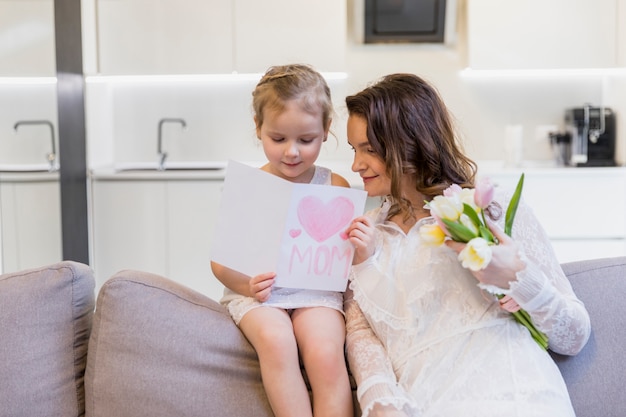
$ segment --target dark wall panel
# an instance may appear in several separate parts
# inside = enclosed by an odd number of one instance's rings
[[[58,115],[59,147],[63,259],[76,261],[89,264],[88,213],[87,186],[86,139],[81,27],[81,0],[54,0]]]

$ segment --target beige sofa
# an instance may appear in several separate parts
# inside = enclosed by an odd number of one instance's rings
[[[262,385],[256,354],[222,307],[214,301],[163,277],[139,271],[120,271],[103,285],[94,304],[94,276],[88,266],[73,262],[63,262],[50,266],[0,276],[0,417],[40,416],[137,417],[208,416],[272,416]],[[577,357],[554,356],[566,379],[578,417],[626,416],[626,401],[622,384],[626,369],[622,353],[626,337],[621,326],[626,308],[621,298],[626,292],[626,257],[570,263],[563,266],[580,298],[584,301],[591,315],[593,330],[590,342]]]

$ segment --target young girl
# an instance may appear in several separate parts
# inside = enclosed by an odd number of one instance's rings
[[[345,305],[348,359],[359,389],[359,400],[364,416],[396,416],[444,417],[468,416],[493,417],[528,416],[541,417],[574,415],[566,386],[557,367],[547,352],[539,347],[525,327],[517,323],[495,298],[484,295],[478,287],[479,282],[499,287],[510,299],[504,303],[521,307],[529,313],[535,325],[548,336],[550,349],[561,354],[574,355],[582,349],[590,335],[589,317],[584,305],[576,296],[556,257],[546,234],[531,209],[521,200],[511,238],[502,231],[504,216],[493,206],[491,228],[500,243],[492,248],[492,257],[485,269],[475,272],[463,267],[457,257],[464,244],[451,241],[442,246],[429,246],[420,240],[419,228],[435,222],[423,205],[454,184],[473,188],[476,166],[463,152],[457,141],[447,109],[436,90],[422,79],[412,74],[392,74],[345,100],[348,110],[347,137],[355,152],[352,170],[359,173],[369,196],[385,197],[383,206],[355,220],[347,232],[355,247],[354,263]],[[501,210],[509,205],[510,194],[497,191],[496,199]]]
[[[212,262],[213,273],[226,287],[224,296],[221,301],[227,308],[235,321],[256,350],[259,358],[263,383],[271,406],[276,417],[339,416],[353,416],[352,396],[344,357],[345,325],[343,313],[343,297],[341,293],[315,290],[302,290],[273,287],[275,273],[262,271],[257,276],[251,277]],[[305,64],[271,67],[260,80],[253,93],[253,106],[256,131],[268,161],[261,169],[291,182],[349,186],[345,179],[327,169],[315,165],[323,143],[327,140],[333,111],[329,88],[321,75]],[[300,369],[299,355],[304,364],[313,394],[313,408]]]

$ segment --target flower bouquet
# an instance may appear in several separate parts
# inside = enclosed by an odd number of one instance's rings
[[[492,255],[491,246],[499,243],[487,226],[484,210],[491,204],[494,193],[494,187],[490,180],[485,178],[478,182],[475,189],[463,188],[455,184],[447,188],[442,195],[434,197],[432,201],[426,203],[425,208],[429,209],[436,222],[430,225],[425,225],[420,228],[421,239],[429,245],[442,245],[447,238],[459,242],[466,243],[465,248],[459,253],[458,257],[464,267],[474,271],[482,270],[490,263]],[[512,313],[515,319],[529,330],[534,340],[546,351],[548,345],[548,337],[536,328],[532,322],[530,315],[525,310],[521,309]],[[510,237],[514,219],[517,210],[523,186],[524,174],[522,174],[506,211],[504,232]],[[502,298],[503,294],[494,293],[498,299]],[[491,288],[480,287],[492,292]]]

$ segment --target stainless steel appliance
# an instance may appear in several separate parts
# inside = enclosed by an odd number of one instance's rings
[[[615,144],[616,140],[615,121],[615,115],[611,108],[605,107],[595,107],[587,104],[582,107],[567,109],[565,113],[565,127],[571,138],[571,147],[570,166],[615,166]]]

